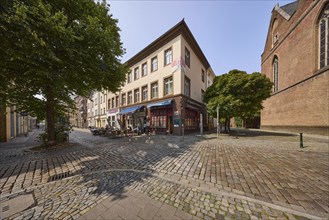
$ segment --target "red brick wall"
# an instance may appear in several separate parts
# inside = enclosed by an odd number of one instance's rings
[[[274,95],[269,99],[264,102],[264,108],[261,114],[261,128],[270,128],[274,126],[282,127],[286,126],[291,128],[287,130],[296,131],[307,129],[309,133],[328,134],[329,122],[329,80],[329,70],[318,76],[304,82],[285,91],[283,91]],[[321,126],[322,131],[318,130]],[[301,129],[301,127],[305,127],[305,129]],[[314,126],[314,130],[310,128]],[[293,127],[297,127],[294,130]]]
[[[298,83],[319,73],[318,66],[318,33],[316,24],[319,16],[326,1],[318,1],[300,0],[296,11],[289,21],[285,20],[276,10],[273,10],[267,39],[264,52],[262,55],[262,73],[265,74],[273,81],[273,67],[272,63],[275,55],[279,58],[279,82],[278,84],[279,92],[264,102],[264,109],[261,115],[261,125],[263,128],[288,127],[306,127],[311,131],[310,127],[314,127],[314,133],[323,133],[317,128],[323,128],[324,132],[328,132],[329,124],[329,116],[328,101],[329,103],[328,90],[329,84],[328,71],[322,71],[323,73],[311,79],[299,84]],[[277,32],[279,37],[278,43],[272,48],[272,22],[277,18],[278,24]],[[286,88],[287,90],[280,92]]]

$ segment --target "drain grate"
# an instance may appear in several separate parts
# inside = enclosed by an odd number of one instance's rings
[[[73,174],[69,171],[67,172],[66,172],[54,175],[54,176],[49,177],[48,181],[51,182],[49,181],[54,181],[63,179],[67,177],[73,176]]]
[[[9,210],[9,205],[2,207],[2,212],[5,212]]]

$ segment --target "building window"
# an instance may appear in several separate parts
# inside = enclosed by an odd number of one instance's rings
[[[173,93],[173,78],[171,77],[167,78],[164,80],[164,95],[174,94]]]
[[[155,127],[158,128],[166,128],[167,122],[167,116],[152,116],[151,121],[152,121],[151,125],[154,129]]]
[[[151,99],[158,98],[158,82],[155,82],[151,84]]]
[[[95,111],[95,116],[97,116],[97,108]]]
[[[134,102],[136,103],[140,101],[140,92],[139,88],[137,89],[135,89],[134,92]]]
[[[116,107],[119,107],[119,96],[116,96]]]
[[[274,47],[278,42],[278,35],[277,31],[278,27],[278,21],[276,18],[273,22],[272,27],[272,47]]]
[[[132,91],[128,92],[128,104],[127,102],[128,106],[130,104],[132,104]]]
[[[142,64],[142,77],[146,76],[147,74],[147,63],[143,63],[145,64]]]
[[[190,52],[185,46],[185,63],[189,68],[190,66]]]
[[[324,67],[329,65],[329,19],[329,4],[327,4],[324,9],[324,10],[321,15],[319,22],[319,65],[320,69]]]
[[[185,76],[184,83],[184,95],[188,96],[189,98],[190,96],[190,79]]]
[[[115,105],[115,101],[113,96],[112,101],[112,107],[113,109]]]
[[[165,53],[165,63],[164,61],[165,65],[165,66],[171,64],[172,62],[173,57],[172,54],[172,49],[170,48],[166,50]]]
[[[115,127],[115,123],[116,125],[115,120],[115,116],[109,116],[108,118],[110,121],[110,126]]]
[[[203,69],[202,68],[201,78],[202,82],[205,82],[205,73]]]
[[[151,72],[157,71],[158,69],[158,61],[157,56],[151,59]]]
[[[147,86],[148,85],[142,87],[142,101],[144,101],[148,100],[148,90]]]
[[[104,106],[103,110],[103,114],[106,114],[106,111]]]
[[[121,104],[122,106],[126,105],[126,93],[125,93],[123,94],[122,95],[122,100],[121,98],[122,103]]]
[[[127,83],[131,83],[132,81],[132,75],[131,70],[128,74],[127,81]]]
[[[201,91],[201,99],[203,103],[204,101],[204,92],[205,92],[202,88]]]
[[[278,64],[279,66],[278,62],[278,58],[276,57],[275,56],[273,63],[273,76],[274,88],[274,92],[278,91],[278,66],[279,68]]]
[[[136,67],[134,70],[134,80],[140,79],[139,78],[139,67]]]

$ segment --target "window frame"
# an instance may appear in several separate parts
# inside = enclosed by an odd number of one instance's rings
[[[122,93],[121,96],[121,106],[125,106],[126,104],[126,93]]]
[[[140,66],[134,68],[134,81],[138,80],[139,78],[139,67]],[[136,74],[137,72],[137,76],[136,78]],[[137,71],[136,72],[136,70],[137,70]]]
[[[158,57],[156,56],[152,58],[151,59],[151,73],[152,73],[158,70]],[[156,69],[154,69],[153,62],[153,60],[156,60]]]
[[[132,71],[129,71],[128,73],[127,80],[127,84],[132,82]]]
[[[148,70],[147,66],[147,62],[146,62],[142,64],[142,73],[141,77],[143,77],[147,76],[147,68]],[[144,66],[146,67],[145,70],[145,74],[144,71]]]
[[[170,65],[173,61],[173,52],[172,47],[169,48],[164,51],[164,66],[166,66]],[[167,55],[166,55],[170,50],[171,54],[170,59],[171,57],[171,59],[169,63],[167,63]]]
[[[136,88],[138,89],[134,89],[134,103],[136,103],[140,102],[140,88]],[[138,91],[138,97],[137,95],[138,99],[139,100],[136,100],[136,91]]]
[[[184,88],[183,86],[184,90],[184,95],[188,97],[191,97],[191,79],[186,76],[184,76]],[[189,84],[188,85],[188,95],[186,92],[186,84],[187,80]]]
[[[163,82],[164,84],[163,83],[164,87],[163,85],[164,92],[164,94],[163,92],[164,96],[173,95],[174,91],[173,90],[173,77],[171,74],[171,76],[164,78]],[[166,80],[170,79],[171,77],[171,93],[166,93]]]
[[[279,91],[279,81],[278,83],[279,79],[279,61],[277,56],[274,56],[272,65],[273,67],[273,92],[275,92]]]
[[[327,67],[329,65],[329,2],[326,2],[326,3],[321,11],[317,24],[317,31],[318,31],[318,69],[321,69]],[[321,30],[322,27],[324,27],[324,31]],[[322,22],[325,22],[323,24],[325,24],[322,26]],[[324,32],[324,36],[322,36],[322,34]],[[322,48],[323,48],[323,53],[322,53]],[[327,11],[327,15],[326,15],[326,11]],[[323,58],[322,58],[322,54],[323,54]]]
[[[159,98],[159,85],[158,81],[155,81],[150,84],[151,96],[150,98],[153,99]],[[157,87],[156,91],[157,89],[156,96],[154,96],[153,89],[153,85],[155,85],[156,83],[156,89]]]
[[[185,63],[190,69],[190,65],[191,55],[189,54],[191,54],[189,50],[188,51],[187,47],[185,47]],[[188,56],[187,58],[187,54],[188,52]]]
[[[120,98],[118,94],[115,98],[115,106],[118,107],[120,106]]]
[[[129,105],[133,104],[133,96],[132,91],[128,91],[127,94],[127,105]]]
[[[142,101],[147,101],[148,99],[148,85],[147,84],[141,87],[141,101],[144,102]],[[146,98],[144,98],[144,92],[143,88],[146,88]]]

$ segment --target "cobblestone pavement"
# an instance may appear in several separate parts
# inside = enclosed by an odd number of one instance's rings
[[[221,135],[218,141],[214,135],[196,136],[189,135],[184,138],[175,136],[140,136],[129,139],[127,137],[112,139],[106,137],[92,136],[89,131],[77,129],[70,135],[70,139],[76,143],[72,147],[43,152],[34,152],[27,150],[29,144],[36,144],[33,140],[17,141],[13,143],[0,146],[0,203],[5,204],[22,195],[33,194],[34,202],[29,208],[10,214],[6,205],[1,207],[2,216],[11,219],[36,219],[40,218],[73,219],[82,215],[109,197],[121,198],[126,190],[133,190],[144,194],[151,198],[203,219],[269,219],[273,218],[288,219],[308,218],[313,219],[329,219],[329,145],[328,138],[309,136],[304,137],[306,148],[299,148],[298,135],[239,130],[234,136]],[[36,132],[29,138],[31,139],[36,136]]]

